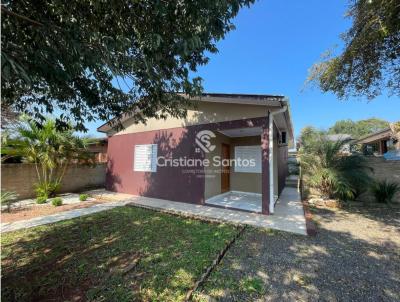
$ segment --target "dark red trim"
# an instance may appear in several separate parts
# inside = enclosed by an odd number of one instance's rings
[[[269,167],[270,163],[269,162],[269,122],[268,124],[269,117],[264,119],[266,123],[263,125],[261,137],[262,161],[262,176],[261,174],[262,180],[262,213],[267,215],[271,213],[269,213],[270,193],[270,186]]]
[[[307,235],[312,236],[316,236],[317,232],[316,224],[315,223],[312,219],[313,216],[309,209],[309,207],[306,201],[302,201],[305,219],[306,219],[306,227]]]

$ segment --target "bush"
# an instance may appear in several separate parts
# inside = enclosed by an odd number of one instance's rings
[[[378,181],[373,184],[371,188],[372,194],[374,195],[376,202],[381,203],[389,203],[392,201],[395,194],[400,191],[400,187],[398,184],[385,180],[383,181]]]
[[[62,198],[60,197],[56,197],[52,199],[51,202],[53,206],[61,206],[62,204]]]
[[[47,202],[47,198],[49,197],[46,196],[38,196],[36,199],[36,203],[39,204],[43,204]]]
[[[46,196],[46,200],[47,198],[48,197],[54,197],[56,193],[59,189],[60,187],[60,183],[56,182],[42,182],[37,184],[36,183],[35,188],[36,196],[39,197]]]
[[[10,212],[11,204],[15,202],[17,198],[18,195],[14,192],[1,191],[0,201],[1,205],[5,204],[7,207],[7,211]]]
[[[89,195],[87,194],[80,194],[79,196],[79,200],[82,201],[86,201],[88,199]]]
[[[369,184],[370,178],[367,171],[372,169],[367,166],[367,163],[363,157],[356,155],[345,156],[340,152],[347,141],[341,140],[336,142],[328,140],[326,137],[318,136],[313,140],[309,140],[304,143],[299,152],[302,175],[309,186],[319,191],[323,198],[337,198],[341,200],[354,200],[362,189]]]

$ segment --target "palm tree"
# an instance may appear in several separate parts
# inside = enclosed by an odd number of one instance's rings
[[[317,138],[308,140],[301,148],[299,152],[302,172],[310,186],[317,189],[321,194],[325,198],[354,199],[360,192],[361,188],[366,186],[370,182],[370,178],[367,173],[367,169],[371,169],[366,165],[365,159],[361,156],[357,155],[344,156],[340,152],[346,142],[342,140],[336,141],[330,141],[324,135],[319,135]]]
[[[8,140],[3,148],[2,153],[11,156],[22,156],[25,161],[33,163],[35,166],[38,182],[36,186],[36,191],[38,196],[52,197],[59,188],[69,164],[84,159],[88,159],[88,154],[86,151],[86,140],[78,137],[74,135],[73,130],[70,126],[63,130],[58,129],[55,121],[51,119],[47,119],[41,126],[31,119],[24,117],[23,122],[17,129],[17,137]]]

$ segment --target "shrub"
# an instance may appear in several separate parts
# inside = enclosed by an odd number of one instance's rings
[[[327,137],[319,136],[312,140],[308,140],[300,150],[300,163],[302,171],[308,184],[319,191],[324,198],[337,198],[343,200],[353,200],[359,194],[360,190],[366,186],[370,181],[367,171],[371,169],[366,165],[366,161],[363,157],[356,155],[345,156],[340,153],[346,142],[342,140],[336,142],[328,140]]]
[[[400,191],[400,187],[398,184],[391,182],[386,181],[388,180],[384,180],[382,181],[378,181],[373,184],[371,188],[371,190],[374,196],[376,201],[379,203],[390,203],[392,200],[395,194]]]
[[[0,201],[1,205],[5,204],[7,207],[7,211],[10,212],[11,204],[15,202],[17,198],[18,195],[14,192],[1,191]]]
[[[56,197],[52,199],[51,202],[53,206],[61,206],[62,204],[62,198],[60,197]]]
[[[80,194],[79,196],[79,200],[82,201],[86,201],[88,199],[89,195],[87,194]]]
[[[38,196],[36,199],[36,203],[39,204],[43,204],[47,202],[47,198],[49,197],[46,196]]]
[[[35,188],[36,196],[39,197],[43,196],[49,197],[54,197],[56,193],[59,189],[60,187],[60,183],[56,182],[41,182],[37,184],[36,183]]]

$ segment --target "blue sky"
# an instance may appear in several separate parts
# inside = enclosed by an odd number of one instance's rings
[[[294,128],[297,136],[304,126],[310,125],[320,128],[327,128],[338,120],[349,118],[355,120],[376,117],[391,121],[400,120],[400,101],[398,97],[394,96],[383,95],[369,102],[365,99],[350,99],[346,101],[340,101],[332,94],[324,94],[316,88],[303,89],[308,72],[313,63],[319,60],[322,53],[335,45],[342,46],[339,35],[350,26],[350,20],[344,18],[348,2],[344,0],[333,0],[329,1],[313,0],[298,1],[292,0],[265,0],[257,2],[249,8],[242,9],[234,21],[236,29],[228,34],[224,40],[218,43],[219,53],[211,56],[209,64],[198,69],[198,73],[204,80],[204,91],[209,92],[271,94],[285,95],[290,99]],[[103,123],[99,122],[88,125],[90,129],[89,134],[99,136],[95,128]]]

